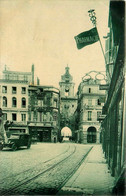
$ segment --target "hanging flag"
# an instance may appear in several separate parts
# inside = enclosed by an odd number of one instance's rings
[[[80,49],[86,46],[94,43],[98,41],[99,39],[98,33],[96,28],[97,27],[91,29],[91,30],[83,32],[84,33],[81,33],[78,35],[74,37],[76,41],[77,47],[79,49]]]

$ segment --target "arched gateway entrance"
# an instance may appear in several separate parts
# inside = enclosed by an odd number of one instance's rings
[[[87,131],[87,143],[96,143],[96,128],[94,127],[89,127]]]
[[[63,128],[62,128],[61,132],[61,136],[69,137],[72,136],[72,132],[70,128],[66,127],[65,127]]]
[[[72,132],[70,128],[69,127],[65,127],[63,128],[62,128],[61,132],[61,136],[60,140],[61,142],[67,140],[68,140],[68,141],[72,139]]]

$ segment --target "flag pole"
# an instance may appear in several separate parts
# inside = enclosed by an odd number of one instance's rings
[[[91,9],[88,11],[90,19],[91,20],[93,25],[96,29],[98,34],[99,40],[99,41],[103,55],[104,56],[105,64],[107,65],[106,57],[105,56],[103,48],[99,34],[97,29],[96,22],[96,14],[94,9]]]

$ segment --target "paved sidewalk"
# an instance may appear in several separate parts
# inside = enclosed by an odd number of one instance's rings
[[[114,177],[111,176],[108,170],[108,167],[105,159],[104,156],[101,145],[94,145],[94,146],[86,158],[83,163],[77,171],[64,186],[61,190],[57,195],[84,195],[82,196],[91,195],[111,195],[111,191],[114,183]]]

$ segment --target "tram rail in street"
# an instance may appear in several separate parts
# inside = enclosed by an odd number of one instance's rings
[[[13,192],[15,190],[19,187],[24,185],[25,184],[29,183],[30,182],[46,172],[49,171],[55,167],[59,164],[66,160],[67,159],[71,156],[73,155],[71,154],[75,153],[76,146],[73,151],[72,152],[72,153],[71,153],[64,158],[63,158],[58,162],[44,170],[40,172],[36,175],[35,175],[31,178],[27,179],[29,180],[24,179],[22,183],[22,180],[20,184],[19,182],[18,185],[12,188],[11,188],[7,191],[2,191],[1,189],[0,193],[3,195],[6,195]],[[56,160],[57,156],[59,158],[61,155],[68,153],[70,149],[70,144],[67,149],[68,150],[66,150],[62,153],[51,159],[47,160],[44,162],[43,161],[43,165],[45,163],[48,163],[53,160]],[[27,170],[22,172],[19,174],[18,174],[15,176],[12,177],[15,177],[17,176],[18,175],[24,174],[24,172],[31,172],[35,167],[36,169],[36,165],[34,168],[31,168]],[[12,176],[9,177],[10,179]],[[45,164],[44,167],[46,167]],[[42,169],[43,168],[39,169],[42,170]],[[2,181],[1,183],[3,183]]]
[[[7,177],[2,179],[2,181],[0,181],[0,184],[3,184],[5,181],[6,180],[10,178],[15,177],[19,175],[24,174],[24,173],[32,171],[32,170],[38,166],[40,166],[40,164],[48,163],[49,162],[56,159],[58,157],[59,157],[64,154],[67,153],[70,148],[70,144],[67,149],[63,152],[55,156],[54,157],[43,162],[39,162],[38,164],[33,167],[18,173],[14,175],[11,175]]]
[[[34,172],[31,178],[31,175],[28,175],[29,177],[17,182],[16,186],[15,184],[6,190],[1,190],[1,194],[3,195],[7,195],[11,193],[12,195],[15,194],[15,195],[18,194],[22,193],[25,194],[33,194],[31,193],[38,194],[53,194],[57,194],[64,185],[70,178],[75,172],[79,167],[86,157],[91,150],[92,148],[91,146],[84,155],[80,158],[78,158],[78,162],[73,164],[73,167],[71,171],[68,170],[68,173],[63,176],[63,177],[59,174],[59,176],[58,176],[60,179],[57,183],[56,185],[51,185],[53,186],[48,185],[48,187],[45,186],[40,184],[39,187],[40,188],[29,190],[28,191],[29,187],[32,187],[39,182],[43,182],[47,175],[48,176],[49,176],[52,181],[48,182],[54,184],[56,184],[53,182],[53,176],[55,180],[57,171],[60,173],[62,173],[63,168],[66,163],[66,165],[73,160],[78,156],[77,147],[76,145],[69,145],[69,146],[66,151],[65,151],[58,156],[58,155],[54,158],[51,159],[44,162],[42,163],[45,163],[43,168],[40,168],[38,172]],[[31,172],[32,168],[27,171],[27,172]],[[60,160],[59,158],[60,156]]]

